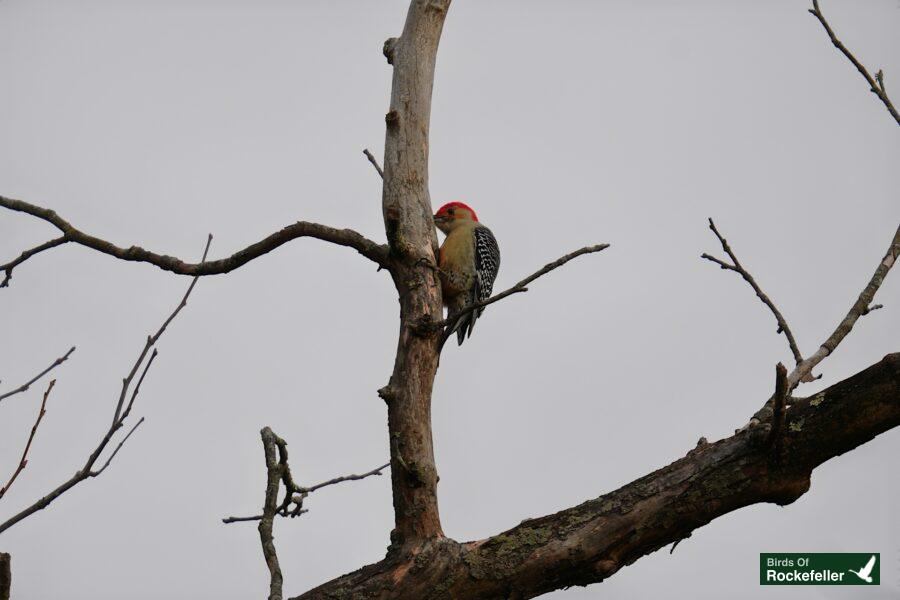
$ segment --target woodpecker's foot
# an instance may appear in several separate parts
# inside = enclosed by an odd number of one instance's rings
[[[414,264],[424,266],[436,272],[442,272],[438,265],[433,262],[429,259],[424,257],[416,260]]]

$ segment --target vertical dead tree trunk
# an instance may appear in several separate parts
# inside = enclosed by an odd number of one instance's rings
[[[437,330],[433,325],[442,319],[441,292],[435,269],[437,242],[428,185],[429,127],[434,71],[439,40],[450,1],[416,0],[411,3],[402,35],[385,42],[384,54],[394,67],[390,109],[386,116],[383,197],[383,214],[392,262],[392,276],[399,294],[401,315],[399,339],[393,372],[388,385],[378,392],[388,405],[392,481],[396,528],[392,535],[392,549],[415,546],[428,539],[443,536],[439,515],[436,488],[438,480],[434,457],[431,427],[431,393],[439,359]]]

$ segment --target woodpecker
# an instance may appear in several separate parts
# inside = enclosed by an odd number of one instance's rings
[[[451,321],[465,306],[489,298],[500,267],[500,254],[497,242],[491,231],[479,222],[475,210],[461,202],[451,202],[441,207],[434,216],[435,225],[447,236],[440,249],[438,265],[444,303],[448,308],[448,316],[451,320],[444,335],[444,341],[456,331],[459,346],[472,333],[476,319],[482,315],[484,306],[459,317],[456,321]]]

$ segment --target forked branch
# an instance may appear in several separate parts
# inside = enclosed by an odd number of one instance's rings
[[[826,339],[815,353],[796,366],[788,376],[788,389],[793,390],[799,383],[807,378],[815,366],[831,354],[850,332],[858,319],[862,316],[870,312],[881,305],[871,305],[873,299],[888,273],[900,256],[900,226],[898,226],[888,249],[869,281],[847,313],[830,336]]]
[[[640,558],[684,538],[715,519],[746,506],[761,503],[790,504],[809,490],[811,472],[819,465],[856,448],[884,432],[900,426],[900,354],[893,354],[850,378],[829,387],[810,398],[793,398],[789,412],[790,427],[781,430],[780,441],[789,460],[772,463],[772,448],[751,429],[716,442],[700,444],[683,457],[616,490],[555,513],[528,520],[511,529],[481,540],[462,543],[446,538],[437,539],[412,556],[391,556],[324,584],[299,596],[296,600],[328,600],[338,597],[400,599],[417,598],[436,600],[484,600],[498,598],[532,598],[557,589],[603,581]]]
[[[702,254],[701,257],[717,264],[723,269],[736,272],[751,286],[759,299],[768,307],[775,317],[778,325],[777,333],[784,333],[796,363],[800,364],[803,359],[795,338],[785,318],[770,298],[760,287],[750,272],[743,267],[725,238],[721,235],[711,217],[708,226],[718,239],[723,249],[731,260],[732,264],[727,262],[706,253]]]
[[[288,459],[287,442],[275,434],[270,427],[264,427],[260,432],[264,452],[267,471],[267,482],[262,514],[250,517],[230,517],[223,519],[224,524],[259,520],[258,529],[264,558],[270,573],[270,585],[269,600],[281,600],[283,596],[283,576],[278,559],[273,534],[274,519],[277,515],[295,517],[307,512],[302,503],[309,493],[325,487],[346,481],[363,479],[373,475],[380,475],[389,463],[361,475],[352,475],[337,477],[310,487],[298,486],[293,480]],[[278,497],[282,484],[286,490],[283,502],[278,503]]]
[[[200,263],[187,263],[175,257],[156,253],[137,246],[123,248],[79,230],[53,211],[22,201],[0,196],[0,207],[28,214],[51,224],[61,231],[63,235],[22,253],[18,258],[0,266],[5,275],[0,287],[8,286],[14,268],[39,253],[67,243],[78,244],[125,261],[145,262],[176,274],[192,276],[202,276],[228,273],[292,240],[303,237],[314,238],[352,248],[382,267],[389,267],[387,247],[370,240],[350,229],[338,229],[315,223],[300,221],[284,228],[226,258]]]
[[[56,382],[56,379],[50,381],[49,385],[44,393],[37,417],[32,428],[21,457],[17,467],[8,481],[0,490],[0,498],[2,498],[15,481],[18,476],[26,467],[28,463],[28,454],[35,436],[38,428],[46,412],[46,406],[47,400]]]
[[[300,486],[294,483],[287,461],[287,454],[286,443],[282,439],[283,449],[284,470],[282,478],[286,492],[283,501],[279,504],[276,512],[278,516],[294,518],[308,512],[308,509],[304,508],[303,503],[308,494],[328,486],[348,481],[357,481],[373,476],[381,476],[383,471],[389,467],[390,462],[362,474],[352,474],[338,477],[307,487]],[[228,524],[238,522],[256,521],[265,518],[264,514],[242,517],[233,516],[221,519],[223,523]]]

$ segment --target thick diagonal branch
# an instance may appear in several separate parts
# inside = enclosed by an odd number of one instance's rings
[[[768,307],[775,317],[778,325],[777,333],[784,333],[796,363],[800,364],[803,359],[795,338],[786,320],[774,303],[763,291],[749,272],[742,265],[726,240],[720,233],[710,217],[709,226],[720,242],[723,249],[732,261],[732,264],[705,253],[701,257],[717,264],[723,269],[736,272],[751,286],[760,300]]]
[[[389,267],[387,247],[370,240],[350,229],[338,229],[315,223],[301,221],[290,225],[243,249],[226,258],[198,263],[187,263],[175,257],[156,253],[137,246],[122,248],[102,239],[86,233],[76,228],[53,211],[22,201],[0,196],[0,207],[28,214],[50,223],[62,232],[62,236],[25,252],[14,260],[0,266],[5,275],[0,287],[8,285],[14,268],[37,253],[68,243],[78,244],[125,261],[145,262],[176,274],[192,276],[203,276],[227,273],[297,238],[309,237],[352,248],[382,267]]]
[[[445,538],[433,540],[412,557],[393,556],[322,585],[298,597],[303,600],[324,600],[340,596],[388,599],[454,600],[525,599],[567,587],[601,582],[636,560],[685,537],[713,520],[755,503],[791,504],[809,489],[811,471],[826,461],[847,452],[900,425],[900,354],[892,354],[865,370],[806,399],[793,399],[788,417],[790,427],[781,433],[788,461],[771,461],[771,448],[766,442],[770,424],[764,423],[717,442],[699,446],[680,459],[617,490],[556,513],[526,521],[512,529],[482,540],[462,544]]]
[[[882,102],[898,124],[900,126],[900,115],[888,96],[884,84],[883,74],[881,70],[877,71],[874,77],[870,74],[866,68],[849,50],[838,38],[820,10],[818,0],[813,0],[813,8],[808,11],[817,18],[825,30],[834,46],[852,63],[869,85],[870,89]]]

